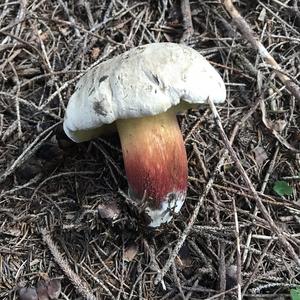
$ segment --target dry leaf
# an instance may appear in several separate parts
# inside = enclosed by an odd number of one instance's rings
[[[43,42],[47,42],[49,40],[49,36],[48,32],[43,32],[40,34],[40,38]]]
[[[36,289],[32,287],[23,287],[19,289],[19,296],[20,300],[38,300],[38,297]]]
[[[266,17],[266,9],[264,8],[263,7],[258,17],[258,20],[262,22],[264,22]]]
[[[47,288],[46,284],[44,280],[42,280],[37,283],[37,287],[36,291],[37,289],[38,299],[41,300],[49,300]]]
[[[270,131],[275,137],[278,141],[288,149],[292,151],[297,152],[299,153],[300,151],[295,148],[291,145],[281,136],[279,132],[274,129],[274,125],[272,121],[271,123],[266,117],[266,110],[264,101],[260,101],[260,106],[262,114],[262,120],[264,124]]]
[[[287,124],[288,123],[284,120],[276,120],[272,122],[272,126],[271,128],[280,133],[282,133],[285,128]]]
[[[101,52],[100,48],[99,47],[96,47],[92,48],[91,52],[91,56],[93,60],[96,60],[99,56]]]
[[[129,262],[131,262],[135,257],[138,251],[138,246],[135,244],[133,244],[129,246],[125,249],[123,256],[124,261]]]
[[[183,245],[179,252],[178,256],[177,256],[175,261],[178,268],[183,269],[192,267],[193,263],[190,250],[186,244],[183,244]]]
[[[120,214],[120,210],[118,207],[117,203],[115,201],[111,201],[113,202],[99,204],[98,207],[98,211],[100,215],[101,218],[110,220],[114,220],[118,218]]]
[[[255,156],[255,160],[258,166],[262,166],[264,163],[268,158],[268,156],[266,152],[263,147],[259,146],[254,149],[253,150]]]
[[[65,27],[59,26],[59,30],[62,35],[66,37],[67,35],[68,37],[69,31],[68,27]]]
[[[49,278],[48,274],[44,273],[40,273],[40,275],[43,279],[38,282],[37,285],[37,292],[39,300],[47,300],[52,299],[50,300],[58,299],[59,296],[61,292],[61,280],[59,279],[49,279]]]
[[[52,279],[48,282],[47,286],[48,294],[50,299],[57,299],[59,296],[61,292],[61,280],[59,279]]]

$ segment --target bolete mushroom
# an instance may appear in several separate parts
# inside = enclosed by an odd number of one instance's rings
[[[188,173],[187,158],[184,143],[176,117],[176,113],[205,102],[209,98],[215,102],[220,103],[225,101],[226,93],[224,83],[220,76],[204,57],[192,48],[182,45],[171,43],[154,43],[135,48],[102,63],[87,72],[79,81],[67,107],[64,123],[64,129],[69,138],[76,142],[81,142],[89,140],[107,132],[113,128],[117,129],[121,142],[125,168],[129,187],[129,194],[134,200],[145,200],[145,212],[150,218],[149,227],[157,227],[172,220],[172,213],[178,213],[182,206],[186,197]]]

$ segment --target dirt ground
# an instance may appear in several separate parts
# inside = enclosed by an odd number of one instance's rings
[[[300,188],[300,133],[299,129],[300,17],[297,0],[273,0],[233,1],[243,19],[235,19],[227,6],[230,1],[171,1],[94,0],[88,1],[0,0],[0,299],[35,299],[35,288],[43,283],[48,292],[50,282],[57,284],[56,294],[62,299],[254,299],[289,299],[291,290],[296,289],[300,282]],[[69,143],[63,135],[62,122],[66,105],[80,76],[92,66],[138,45],[162,41],[184,43],[194,48],[207,58],[220,73],[226,83],[227,93],[226,103],[217,107],[221,120],[219,124],[211,106],[205,106],[178,116],[188,155],[189,169],[189,184],[187,200],[179,215],[168,225],[154,232],[144,228],[126,195],[127,187],[119,138],[115,135],[80,144]],[[281,69],[265,57],[254,46],[261,43]],[[113,209],[114,220],[104,218],[108,206]],[[25,295],[29,290],[23,289],[19,298],[20,287],[32,287],[31,298]],[[253,31],[242,29],[248,24]]]

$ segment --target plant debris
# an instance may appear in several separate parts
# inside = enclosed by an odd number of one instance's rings
[[[46,275],[45,279],[39,280],[36,287],[23,287],[19,289],[19,294],[20,300],[54,300],[58,299],[61,293],[61,280],[57,279],[49,279],[48,274],[44,274]]]
[[[99,0],[83,1],[13,1],[5,0],[0,3],[0,287],[0,299],[41,300],[66,298],[71,299],[231,299],[272,297],[279,299],[297,297],[300,283],[300,241],[299,237],[300,219],[299,189],[300,159],[299,153],[300,119],[299,91],[300,81],[300,21],[297,1],[270,0],[266,1],[195,1],[179,0],[171,1]],[[99,63],[134,47],[149,43],[166,41],[186,44],[203,54],[220,73],[226,83],[227,100],[225,105],[191,110],[177,117],[185,140],[189,163],[189,190],[184,207],[171,223],[155,231],[144,228],[131,199],[127,198],[120,142],[117,135],[102,137],[95,141],[78,144],[69,141],[62,129],[65,108],[79,78],[88,70]]]

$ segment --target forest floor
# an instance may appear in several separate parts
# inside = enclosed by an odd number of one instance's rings
[[[300,129],[299,83],[300,79],[300,15],[297,1],[272,0],[234,1],[235,7],[241,15],[241,20],[230,7],[230,1],[172,1],[94,0],[88,1],[0,0],[0,299],[36,299],[36,287],[42,300],[59,295],[59,299],[227,299],[289,299],[291,293],[295,299],[300,280]],[[155,42],[185,43],[204,55],[220,73],[226,84],[227,99],[225,104],[214,107],[207,105],[178,116],[188,155],[189,170],[188,193],[184,207],[170,224],[152,233],[141,225],[126,196],[127,185],[118,135],[79,144],[70,143],[64,139],[62,125],[65,109],[77,81],[89,68],[136,46]],[[102,213],[109,205],[114,209],[115,218],[108,221]],[[216,114],[220,114],[221,122],[217,122]]]

